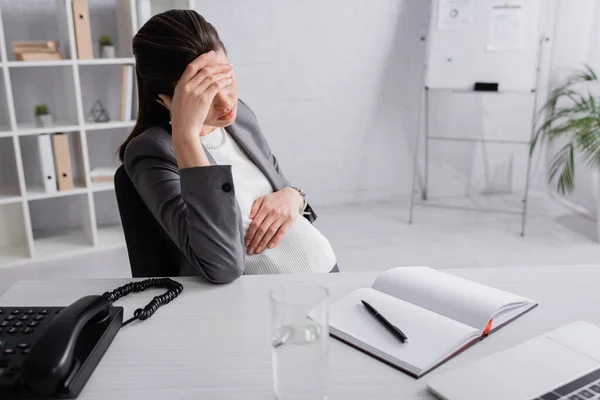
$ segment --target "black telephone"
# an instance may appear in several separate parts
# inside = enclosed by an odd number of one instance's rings
[[[83,297],[67,307],[0,307],[0,400],[49,399],[73,399],[77,397],[121,327],[135,320],[145,320],[154,314],[159,307],[170,302],[180,294],[183,289],[181,284],[168,278],[154,278],[127,284],[111,292],[107,292],[100,296],[94,295]],[[153,287],[167,288],[167,292],[154,298],[145,308],[136,310],[133,317],[123,323],[123,308],[113,306],[113,302],[130,293],[142,291]]]

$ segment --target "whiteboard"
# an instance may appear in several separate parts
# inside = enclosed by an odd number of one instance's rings
[[[472,90],[476,82],[498,83],[500,91],[530,92],[536,88],[536,74],[539,46],[541,35],[541,9],[544,0],[501,1],[495,0],[432,0],[432,8],[426,60],[426,87],[433,89]]]

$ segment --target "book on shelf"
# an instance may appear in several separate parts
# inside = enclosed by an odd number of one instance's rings
[[[46,52],[53,53],[58,51],[60,43],[59,41],[17,41],[11,43],[13,51],[16,53],[27,52]]]
[[[71,163],[71,157],[69,143],[69,135],[66,133],[57,133],[52,135],[52,141],[54,153],[55,168],[57,177],[58,189],[60,191],[72,190],[74,187],[73,173]]]
[[[117,169],[116,167],[98,167],[93,169],[90,173],[90,177],[92,182],[100,183],[113,182],[115,173],[116,173]]]
[[[94,59],[93,51],[90,20],[88,2],[87,0],[72,0],[72,6],[77,53],[78,59]]]
[[[133,65],[122,65],[121,92],[120,121],[128,121],[132,119],[133,95],[134,76],[133,75]]]
[[[10,43],[14,47],[40,48],[47,48],[57,51],[60,44],[59,40],[41,40],[39,41],[16,41]]]
[[[334,302],[330,307],[329,324],[331,335],[348,344],[416,378],[420,377],[537,306],[533,300],[464,279],[426,267],[398,267],[385,272],[368,288],[361,288]],[[403,343],[393,335],[367,310],[361,301],[366,301],[409,338]]]
[[[64,58],[59,51],[59,41],[21,41],[19,42],[12,42],[12,47],[17,61],[33,61],[56,60],[60,60]]]
[[[55,170],[55,162],[52,147],[50,134],[43,134],[37,136],[38,153],[40,162],[42,181],[43,186],[46,193],[53,193],[57,191],[57,184]]]
[[[58,60],[62,60],[63,58],[62,54],[58,52],[50,53],[52,52],[29,52],[17,53],[16,51],[15,56],[17,61],[37,61]]]

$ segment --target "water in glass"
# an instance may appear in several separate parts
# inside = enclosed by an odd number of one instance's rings
[[[273,362],[275,395],[277,400],[321,400],[326,399],[327,371],[327,333],[321,326],[307,318],[304,324],[284,325],[275,328],[273,342]]]

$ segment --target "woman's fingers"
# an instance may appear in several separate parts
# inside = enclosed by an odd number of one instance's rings
[[[222,88],[221,81],[233,81],[233,73],[231,72],[210,75],[199,84],[195,89],[195,93],[200,93],[207,92],[211,86],[217,84],[220,90]],[[222,83],[225,84],[225,82]]]
[[[184,86],[190,90],[194,90],[203,82],[208,78],[217,74],[227,73],[232,71],[231,65],[227,64],[216,64],[202,68],[198,71],[195,76],[190,79]]]
[[[278,245],[279,243],[293,224],[293,222],[286,222],[282,225],[281,226],[277,232],[277,233],[273,238],[268,244],[268,248],[271,249]]]
[[[263,221],[263,222],[258,228],[253,240],[250,244],[250,249],[253,249],[256,254],[261,253],[268,244],[274,237],[281,226],[283,221],[272,213]]]
[[[249,217],[249,219],[254,219],[261,207],[264,199],[264,196],[261,196],[255,200],[252,206],[251,211]]]
[[[255,247],[251,246],[259,228],[268,215],[270,213],[262,207],[261,209],[255,217],[248,229],[246,233],[245,240],[246,246],[249,254],[251,254],[250,251],[251,249],[254,254]]]
[[[271,240],[268,244],[268,248],[271,249],[278,245],[281,240],[287,232],[292,225],[293,223],[289,221],[281,225],[276,234]],[[265,246],[267,245],[265,242]]]
[[[205,101],[209,101],[212,102],[212,101],[218,92],[225,88],[229,86],[233,83],[233,79],[231,78],[225,78],[210,85],[204,92],[205,97]]]
[[[215,51],[211,51],[201,55],[188,64],[188,65],[182,74],[178,83],[185,84],[195,76],[215,55]]]

